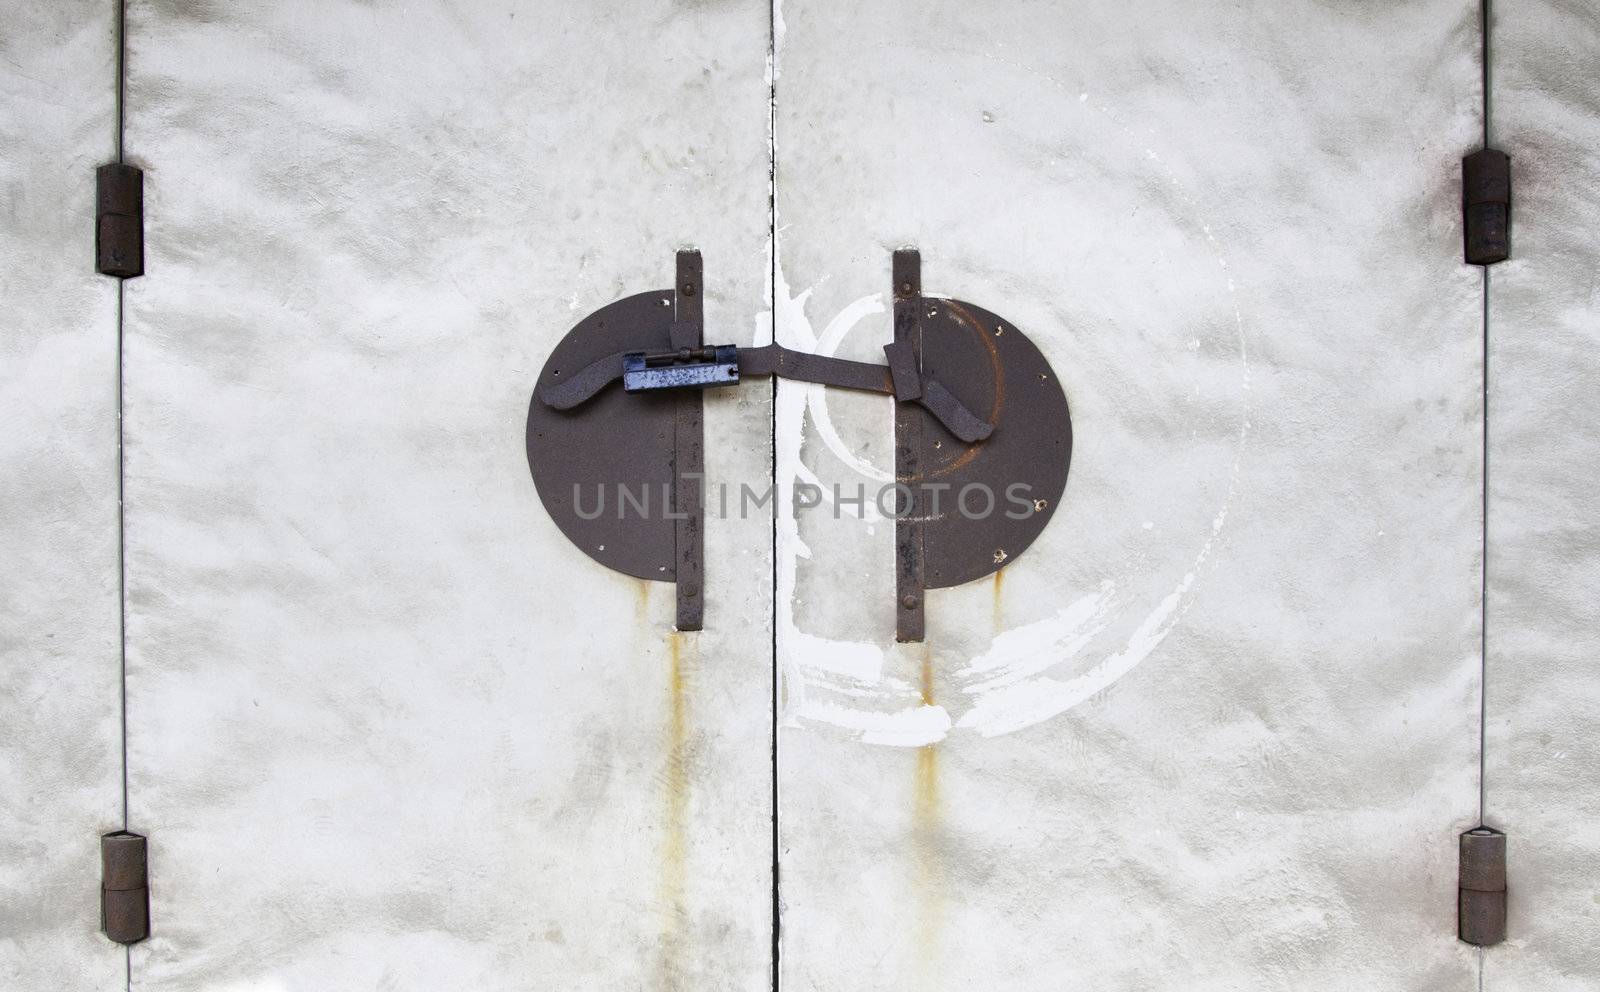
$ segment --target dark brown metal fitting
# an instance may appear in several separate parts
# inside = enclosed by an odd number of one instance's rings
[[[1506,839],[1504,833],[1485,826],[1480,826],[1460,834],[1458,925],[1459,938],[1464,942],[1478,946],[1492,946],[1504,940],[1506,934],[1507,904]]]
[[[916,366],[916,357],[909,342],[902,340],[884,346],[890,372],[894,397],[898,401],[908,401],[922,398],[923,390],[920,375]]]
[[[704,583],[704,431],[701,388],[767,376],[895,396],[896,638],[916,642],[925,637],[925,590],[959,585],[993,573],[1030,547],[1061,498],[1070,462],[1072,434],[1066,399],[1043,354],[1020,330],[987,310],[952,297],[924,298],[918,251],[902,248],[893,255],[894,339],[885,349],[887,366],[795,351],[776,343],[750,348],[705,345],[703,261],[696,251],[679,251],[675,287],[631,296],[592,313],[562,338],[546,361],[530,404],[527,427],[527,459],[542,502],[561,531],[596,561],[642,579],[677,582],[677,630],[701,630],[709,592]],[[650,494],[661,495],[667,513],[651,512]]]
[[[908,485],[902,491],[907,504],[899,508],[895,522],[896,592],[903,609],[896,612],[896,640],[903,643],[923,641],[925,634],[925,582],[924,509],[916,487]],[[902,365],[902,377],[920,368],[922,356],[921,285],[920,252],[914,249],[895,250],[891,265],[892,283],[895,287],[893,311],[893,342],[886,350],[892,364]],[[922,479],[923,419],[912,407],[896,402],[894,427],[896,479],[903,484]]]
[[[1509,237],[1511,194],[1510,160],[1508,154],[1492,148],[1484,148],[1463,157],[1463,193],[1465,260],[1470,264],[1489,265],[1509,258]]]
[[[130,278],[142,275],[144,270],[143,231],[143,173],[138,167],[120,163],[110,163],[97,169],[96,248],[96,270],[100,273],[121,278]]]
[[[102,835],[102,926],[105,933],[112,941],[125,945],[140,942],[149,936],[149,904],[146,837],[125,831]]]
[[[704,603],[699,594],[704,578],[704,515],[702,482],[704,474],[704,428],[702,395],[696,389],[674,396],[673,498],[676,518],[675,534],[676,630],[697,632],[703,628]],[[699,250],[680,250],[676,256],[676,285],[674,321],[670,331],[673,345],[682,353],[699,354],[703,348],[703,295],[695,293],[695,287],[702,282],[703,264]],[[729,347],[729,358],[733,358],[735,350]],[[736,364],[732,381],[737,381]],[[714,361],[717,352],[710,350]]]

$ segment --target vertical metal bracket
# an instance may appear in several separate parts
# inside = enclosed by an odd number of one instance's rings
[[[150,936],[146,837],[133,833],[120,831],[102,836],[102,929],[113,942],[126,945],[139,942]]]
[[[897,498],[907,502],[896,508],[896,640],[900,642],[921,642],[925,637],[924,512],[920,491],[921,420],[910,404],[895,403],[895,469]],[[893,253],[892,269],[894,306],[892,363],[896,359],[920,373],[922,361],[920,253],[914,249],[900,249]],[[903,378],[911,369],[902,369]]]
[[[97,168],[96,213],[96,270],[100,273],[121,278],[142,276],[144,268],[143,235],[143,176],[140,168],[122,163],[111,163]]]
[[[1476,265],[1489,265],[1508,259],[1511,198],[1510,158],[1505,152],[1486,147],[1463,157],[1463,221],[1466,262]]]
[[[1506,934],[1507,904],[1506,839],[1504,833],[1485,826],[1480,826],[1460,834],[1459,852],[1458,936],[1463,942],[1479,946],[1492,946],[1504,940]]]
[[[702,630],[704,607],[703,601],[704,531],[703,508],[704,451],[703,393],[698,389],[685,389],[675,397],[674,514],[676,518],[676,628],[681,631]],[[674,349],[700,349],[703,344],[703,302],[702,257],[697,250],[680,250],[676,255],[675,318],[671,331],[671,342]]]

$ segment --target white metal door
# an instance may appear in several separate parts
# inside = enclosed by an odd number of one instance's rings
[[[988,989],[1591,989],[1599,973],[1593,650],[1594,246],[1600,19],[1581,2],[1500,0],[1484,26],[1478,4],[1050,2],[291,2],[76,1],[9,7],[0,19],[0,290],[10,331],[0,343],[0,623],[0,983],[9,989]],[[1041,539],[990,579],[928,594],[926,640],[895,642],[895,527],[872,496],[895,478],[891,400],[789,381],[706,394],[706,483],[735,497],[706,521],[706,630],[675,633],[673,587],[611,573],[569,544],[535,497],[522,434],[533,382],[556,341],[583,316],[623,296],[670,285],[677,248],[703,252],[707,343],[767,344],[879,363],[891,330],[890,252],[919,248],[924,289],[993,309],[1041,347],[1070,400],[1076,442],[1067,489]],[[1510,938],[1482,952],[1455,940],[1458,832],[1482,821],[1510,835]],[[1487,271],[1462,264],[1459,159],[1487,140],[1513,155],[1513,257]],[[94,167],[122,156],[146,170],[146,275],[120,284],[93,272]],[[152,936],[127,952],[95,932],[99,835],[126,827],[149,836]],[[772,483],[778,514],[739,497]]]
[[[45,5],[8,4],[0,12],[0,369],[0,699],[0,985],[7,989],[112,988],[126,984],[126,953],[97,932],[100,835],[124,826],[121,766],[117,448],[118,371],[117,283],[95,272],[95,167],[116,156],[116,19],[113,5],[79,0]]]
[[[1479,138],[1476,8],[1456,1],[1404,5],[1123,3],[829,4],[789,0],[782,5],[776,105],[779,340],[866,357],[888,340],[888,251],[909,243],[923,252],[923,286],[1004,314],[1044,349],[1070,399],[1076,448],[1063,502],[1039,542],[991,580],[928,594],[926,643],[895,644],[892,600],[859,592],[893,587],[893,525],[811,511],[780,541],[778,643],[786,690],[778,757],[784,988],[1470,989],[1477,955],[1454,938],[1456,832],[1477,819],[1482,295],[1479,272],[1460,261],[1459,159]],[[881,400],[826,396],[784,383],[777,402],[780,477],[874,484],[894,469]]]
[[[1488,396],[1487,660],[1485,694],[1485,820],[1508,834],[1508,939],[1484,955],[1484,989],[1586,990],[1600,979],[1600,799],[1595,770],[1600,764],[1600,683],[1596,679],[1594,636],[1600,625],[1593,592],[1600,579],[1600,542],[1596,538],[1595,464],[1600,457],[1600,334],[1596,318],[1596,232],[1600,230],[1600,167],[1593,151],[1600,140],[1600,84],[1591,71],[1571,71],[1600,51],[1600,14],[1592,5],[1524,0],[1497,2],[1491,51],[1490,141],[1514,157],[1513,256],[1487,272]]]
[[[534,380],[548,350],[580,316],[622,294],[672,285],[672,251],[690,241],[717,263],[707,322],[748,334],[763,306],[768,175],[765,7],[676,10],[668,5],[314,3],[221,6],[133,4],[128,25],[128,150],[146,169],[148,275],[127,285],[128,761],[133,825],[151,838],[153,935],[132,953],[135,986],[153,989],[751,988],[767,983],[771,948],[769,520],[718,528],[707,597],[729,621],[692,638],[671,635],[671,587],[616,576],[573,552],[539,507],[523,451],[523,424]],[[710,408],[711,436],[766,436],[769,409],[759,394]],[[707,457],[712,476],[766,477],[765,447],[725,445]]]

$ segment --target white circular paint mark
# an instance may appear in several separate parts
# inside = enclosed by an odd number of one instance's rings
[[[1199,537],[1196,552],[1169,580],[1168,591],[1143,607],[1146,611],[1119,645],[1084,666],[1074,664],[1133,602],[1119,594],[1119,581],[1110,577],[1045,618],[1001,632],[951,673],[960,695],[957,717],[944,704],[923,702],[920,687],[885,674],[885,661],[894,649],[889,635],[877,643],[831,639],[800,630],[794,617],[799,559],[812,557],[798,532],[793,496],[796,483],[814,484],[829,502],[829,490],[799,459],[806,415],[810,415],[817,437],[842,464],[870,480],[892,482],[892,471],[862,458],[844,441],[829,415],[824,387],[782,383],[776,400],[779,543],[778,634],[787,692],[786,723],[841,728],[865,743],[919,747],[961,732],[990,737],[1016,731],[1065,713],[1117,681],[1149,657],[1182,619],[1227,520],[1236,491],[1249,429],[1250,371],[1245,330],[1233,279],[1226,277],[1227,261],[1209,225],[1198,225],[1226,290],[1238,355],[1238,421],[1225,492]],[[774,325],[785,345],[832,355],[864,317],[886,311],[880,295],[865,296],[847,305],[816,335],[804,310],[814,287],[791,296],[781,263],[773,268]],[[1141,156],[1146,168],[1183,203],[1191,221],[1200,208],[1153,149],[1144,147]],[[1105,106],[1091,108],[1129,139],[1135,133]],[[1047,74],[1005,59],[979,56],[1000,62],[1066,89]],[[858,513],[869,525],[884,518],[868,500]],[[1200,350],[1198,338],[1182,343],[1192,355]],[[1140,532],[1152,532],[1155,522],[1146,520],[1136,525]],[[996,561],[1005,561],[1003,548],[995,550]]]

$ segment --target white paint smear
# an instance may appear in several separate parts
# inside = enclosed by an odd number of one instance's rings
[[[894,649],[891,630],[879,640],[838,639],[800,629],[796,619],[796,582],[800,559],[812,557],[799,533],[794,504],[795,483],[815,484],[828,500],[830,491],[800,460],[808,413],[816,436],[839,461],[861,476],[883,483],[893,481],[892,469],[867,462],[842,440],[828,413],[826,387],[784,383],[777,391],[775,418],[778,530],[778,642],[786,695],[785,722],[789,725],[820,725],[846,731],[865,743],[910,747],[935,743],[955,732],[991,737],[1019,730],[1067,712],[1111,686],[1152,655],[1185,615],[1222,532],[1237,489],[1248,432],[1250,375],[1244,326],[1233,279],[1224,277],[1238,346],[1240,420],[1225,494],[1194,556],[1167,593],[1149,607],[1124,644],[1083,668],[1081,657],[1121,614],[1139,606],[1113,576],[1102,579],[1095,591],[1079,595],[1049,617],[999,633],[986,648],[955,669],[952,676],[965,704],[955,720],[944,706],[924,703],[919,686],[885,675],[885,661]],[[882,295],[866,295],[842,308],[817,335],[806,310],[817,283],[795,295],[787,284],[780,254],[774,267],[772,327],[777,341],[794,349],[832,355],[864,318],[887,311]],[[1172,177],[1153,150],[1145,148],[1143,157],[1189,209],[1198,214],[1198,205]],[[1221,272],[1227,263],[1209,226],[1200,227]],[[869,525],[884,519],[870,500],[856,514]],[[1130,130],[1102,106],[1098,111],[1126,133]],[[1129,524],[1149,532],[1155,523],[1147,520]],[[1185,337],[1190,352],[1198,350],[1198,339]]]

